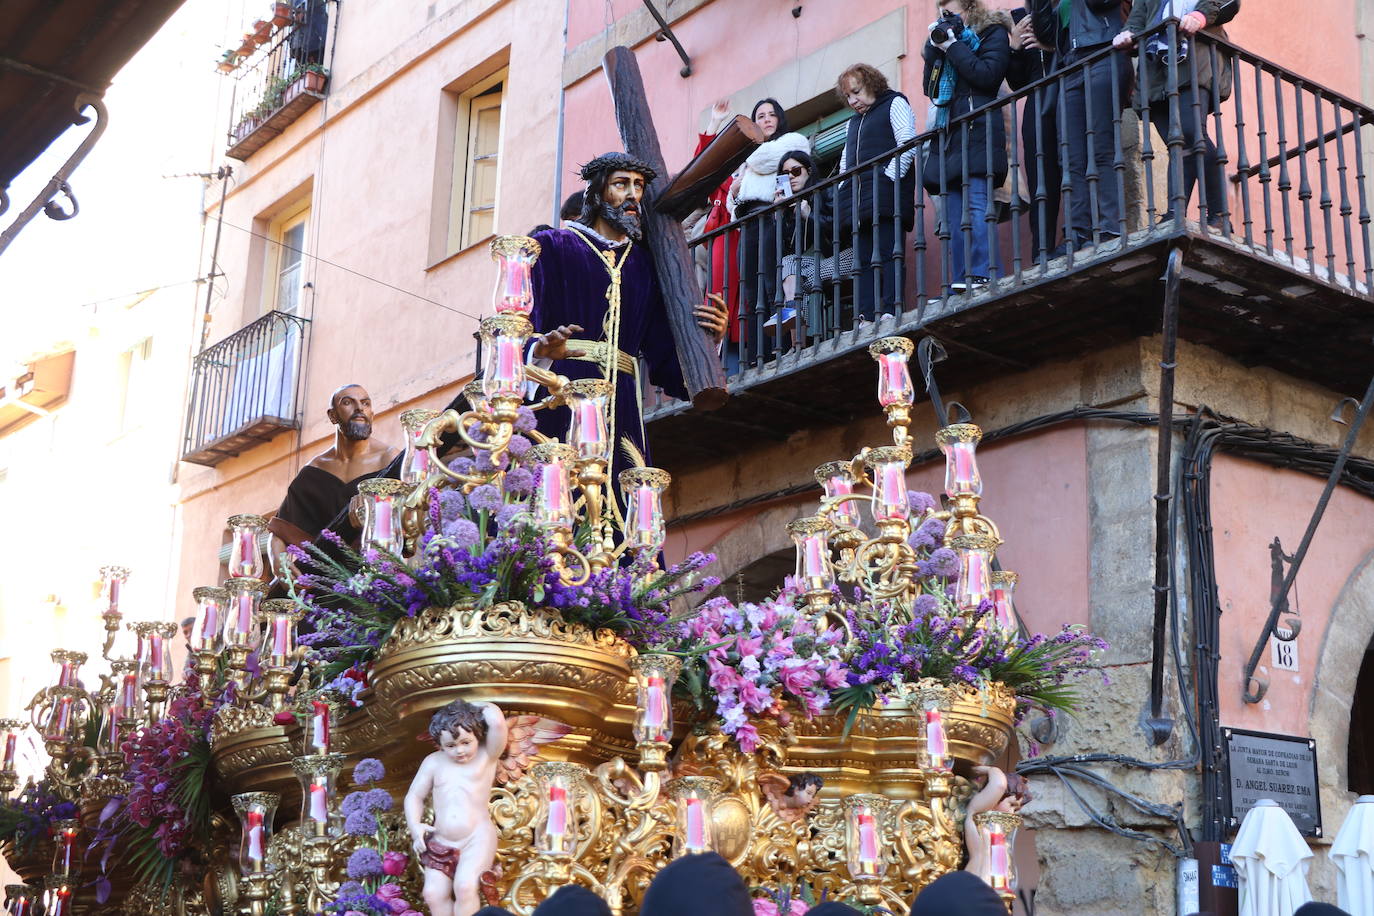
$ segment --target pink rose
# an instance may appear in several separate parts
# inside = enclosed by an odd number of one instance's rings
[[[382,870],[385,875],[392,876],[399,876],[403,874],[409,862],[409,857],[404,853],[396,851],[388,851],[383,856]]]
[[[754,916],[779,916],[777,906],[772,900],[765,898],[756,898],[753,902],[753,906]]]
[[[802,696],[818,679],[818,672],[805,667],[804,663],[797,665],[786,665],[779,671],[779,676],[784,689],[795,696]]]
[[[717,691],[721,691],[733,689],[740,683],[740,679],[734,670],[712,658],[708,658],[707,665],[710,672],[708,682],[711,688]]]
[[[757,749],[760,739],[758,731],[752,723],[747,722],[738,726],[734,734],[735,738],[744,754],[752,754]]]
[[[399,914],[411,908],[408,902],[402,897],[403,891],[401,887],[395,884],[387,883],[378,888],[375,895],[386,904],[393,914]]]
[[[277,725],[287,726],[295,723],[296,719],[294,713],[290,711],[282,711],[276,713],[273,717],[273,723]]]

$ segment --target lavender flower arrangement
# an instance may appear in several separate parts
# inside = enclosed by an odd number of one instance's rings
[[[378,916],[419,914],[406,900],[403,889],[393,880],[403,875],[409,863],[409,855],[389,848],[389,834],[377,816],[391,810],[394,804],[390,793],[375,784],[385,777],[385,766],[376,758],[364,758],[355,765],[352,776],[355,789],[343,798],[340,811],[345,815],[345,832],[359,844],[349,856],[346,866],[347,881],[341,885],[333,903],[318,914],[374,914]]]
[[[552,543],[532,522],[527,510],[535,479],[526,467],[506,465],[529,452],[530,441],[517,433],[495,465],[487,453],[455,459],[449,466],[460,474],[485,469],[494,473],[492,480],[467,491],[430,489],[424,532],[410,561],[373,547],[356,552],[328,529],[321,535],[328,543],[289,548],[290,555],[303,573],[295,577],[291,593],[306,611],[301,643],[313,649],[317,685],[330,687],[357,705],[368,666],[399,620],[418,615],[424,608],[470,603],[479,609],[510,600],[558,610],[566,622],[609,629],[639,646],[660,643],[676,634],[668,606],[676,597],[718,586],[718,579],[698,575],[715,557],[699,553],[666,570],[657,570],[648,558],[602,570],[575,587],[564,584],[556,567]]]
[[[1094,654],[1108,647],[1104,640],[1067,625],[1057,635],[1023,635],[1002,631],[993,622],[993,603],[985,600],[971,617],[958,616],[948,602],[927,594],[918,600],[909,620],[887,603],[857,604],[846,609],[847,621],[854,635],[847,661],[847,686],[835,694],[836,708],[850,710],[850,722],[859,709],[871,707],[903,692],[904,687],[924,678],[974,685],[994,681],[1008,686],[1016,696],[1018,722],[1032,708],[1051,711],[1074,709],[1078,698],[1077,679],[1096,668]]]
[[[37,782],[30,782],[14,797],[0,802],[0,842],[9,841],[14,843],[16,851],[20,856],[27,856],[38,842],[49,833],[53,821],[77,816],[75,803],[64,801],[52,789],[46,778]]]

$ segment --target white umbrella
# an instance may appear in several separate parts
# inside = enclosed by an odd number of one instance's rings
[[[1337,869],[1338,906],[1353,916],[1374,916],[1374,795],[1359,796],[1334,840],[1330,855]]]
[[[1230,853],[1239,881],[1239,916],[1291,916],[1298,907],[1312,899],[1306,878],[1313,854],[1290,818],[1274,800],[1261,798],[1244,818]]]

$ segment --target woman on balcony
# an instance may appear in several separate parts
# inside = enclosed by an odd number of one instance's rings
[[[945,232],[948,236],[949,267],[947,292],[976,291],[986,286],[998,272],[991,248],[995,224],[988,219],[991,190],[1004,182],[1008,172],[1005,131],[1001,109],[990,109],[971,119],[955,120],[995,101],[1011,62],[1010,32],[1013,24],[1005,11],[987,9],[981,0],[939,0],[941,19],[932,25],[930,38],[924,48],[926,94],[932,101],[936,116],[931,126],[941,129],[923,166],[923,185],[930,194],[941,196]]]
[[[783,155],[795,150],[810,152],[809,140],[790,130],[785,112],[778,100],[767,98],[755,103],[751,117],[763,132],[765,139],[746,160],[730,190],[734,218],[740,220],[773,203],[777,189],[777,169]],[[748,220],[741,226],[739,252],[740,296],[738,312],[731,313],[732,330],[744,324],[739,336],[742,341],[757,338],[754,332],[761,330],[762,316],[775,296],[777,261],[772,239],[764,234],[759,220]],[[766,339],[754,353],[755,358],[766,358],[769,351]]]
[[[903,265],[898,255],[904,244],[904,236],[914,226],[914,150],[910,148],[837,185],[834,206],[841,233],[850,234],[856,274],[854,302],[857,327],[874,319],[879,298],[885,311],[896,312],[902,307]],[[886,78],[876,67],[861,63],[847,68],[837,79],[837,94],[858,116],[850,118],[839,171],[893,152],[916,137],[914,114],[905,95],[890,89]],[[897,225],[900,220],[902,238],[898,238]]]
[[[831,250],[830,235],[819,228],[818,212],[824,205],[823,195],[811,195],[783,211],[781,222],[781,278],[784,306],[777,316],[765,323],[767,331],[779,323],[789,332],[793,346],[797,345],[798,333],[796,318],[801,312],[802,320],[812,334],[818,333],[821,325],[817,311],[802,308],[809,298],[836,281],[836,259],[828,256]],[[779,200],[800,195],[821,179],[811,155],[798,149],[786,155],[779,165],[778,174],[788,182],[788,190],[784,191],[780,185],[776,195]],[[853,273],[852,248],[842,252],[840,274]]]

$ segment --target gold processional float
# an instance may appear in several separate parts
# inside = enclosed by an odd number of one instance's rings
[[[400,792],[426,749],[414,739],[436,710],[458,697],[498,703],[506,713],[550,718],[570,727],[519,780],[493,790],[490,812],[499,830],[501,876],[485,893],[522,916],[559,885],[576,881],[603,896],[616,914],[633,914],[653,874],[678,855],[714,850],[729,860],[752,886],[792,888],[906,915],[916,891],[963,862],[969,768],[1001,759],[1016,720],[1017,693],[1001,681],[926,678],[903,684],[873,707],[785,715],[763,722],[748,750],[672,695],[683,655],[637,650],[617,633],[568,622],[557,609],[510,601],[433,606],[399,620],[377,650],[358,708],[311,676],[315,655],[296,640],[303,600],[268,598],[263,517],[231,517],[228,579],[222,586],[196,588],[197,614],[188,666],[204,682],[234,685],[208,712],[212,838],[197,867],[131,887],[127,868],[105,875],[108,905],[130,913],[313,913],[329,908],[360,845],[412,848],[401,813],[381,810],[374,838],[344,832],[340,796],[345,761],[383,756],[388,774],[378,786]],[[663,547],[665,470],[635,466],[618,475],[625,512],[611,493],[607,381],[570,380],[524,362],[532,304],[530,269],[539,252],[533,239],[502,236],[491,245],[500,269],[495,314],[480,321],[486,377],[467,386],[468,412],[409,410],[403,477],[362,482],[362,543],[415,564],[425,522],[446,490],[469,495],[507,475],[527,381],[551,392],[540,407],[569,406],[572,420],[566,444],[527,431],[536,443],[519,460],[535,479],[527,510],[548,541],[560,581],[573,586],[630,558],[652,571]],[[892,441],[816,469],[824,494],[815,513],[788,525],[797,556],[793,589],[799,614],[853,640],[854,609],[875,601],[906,622],[923,595],[941,595],[954,624],[1014,632],[1013,573],[992,571],[998,528],[979,512],[978,426],[960,422],[936,433],[946,460],[945,503],[914,513],[908,491],[911,341],[891,336],[870,346]],[[173,623],[123,623],[120,595],[129,571],[109,566],[101,570],[106,673],[93,691],[78,676],[85,654],[54,650],[58,681],[35,696],[27,711],[49,757],[43,785],[76,808],[22,854],[11,838],[0,849],[26,883],[6,888],[8,911],[25,916],[41,898],[50,916],[106,910],[92,902],[92,862],[80,863],[112,800],[130,795],[128,743],[158,724],[184,688],[172,682]],[[983,875],[1009,904],[1016,893],[1012,846],[1021,817],[1003,809],[976,815]],[[912,533],[934,520],[943,524],[943,546],[958,556],[958,574],[941,581],[924,574]],[[5,719],[0,792],[13,796],[19,720]],[[436,453],[440,434],[456,434],[479,460],[450,468]],[[392,881],[418,902],[419,872],[414,863]],[[136,646],[127,658],[111,653],[126,630]],[[797,784],[805,804],[782,790]],[[841,588],[860,597],[846,607]]]

